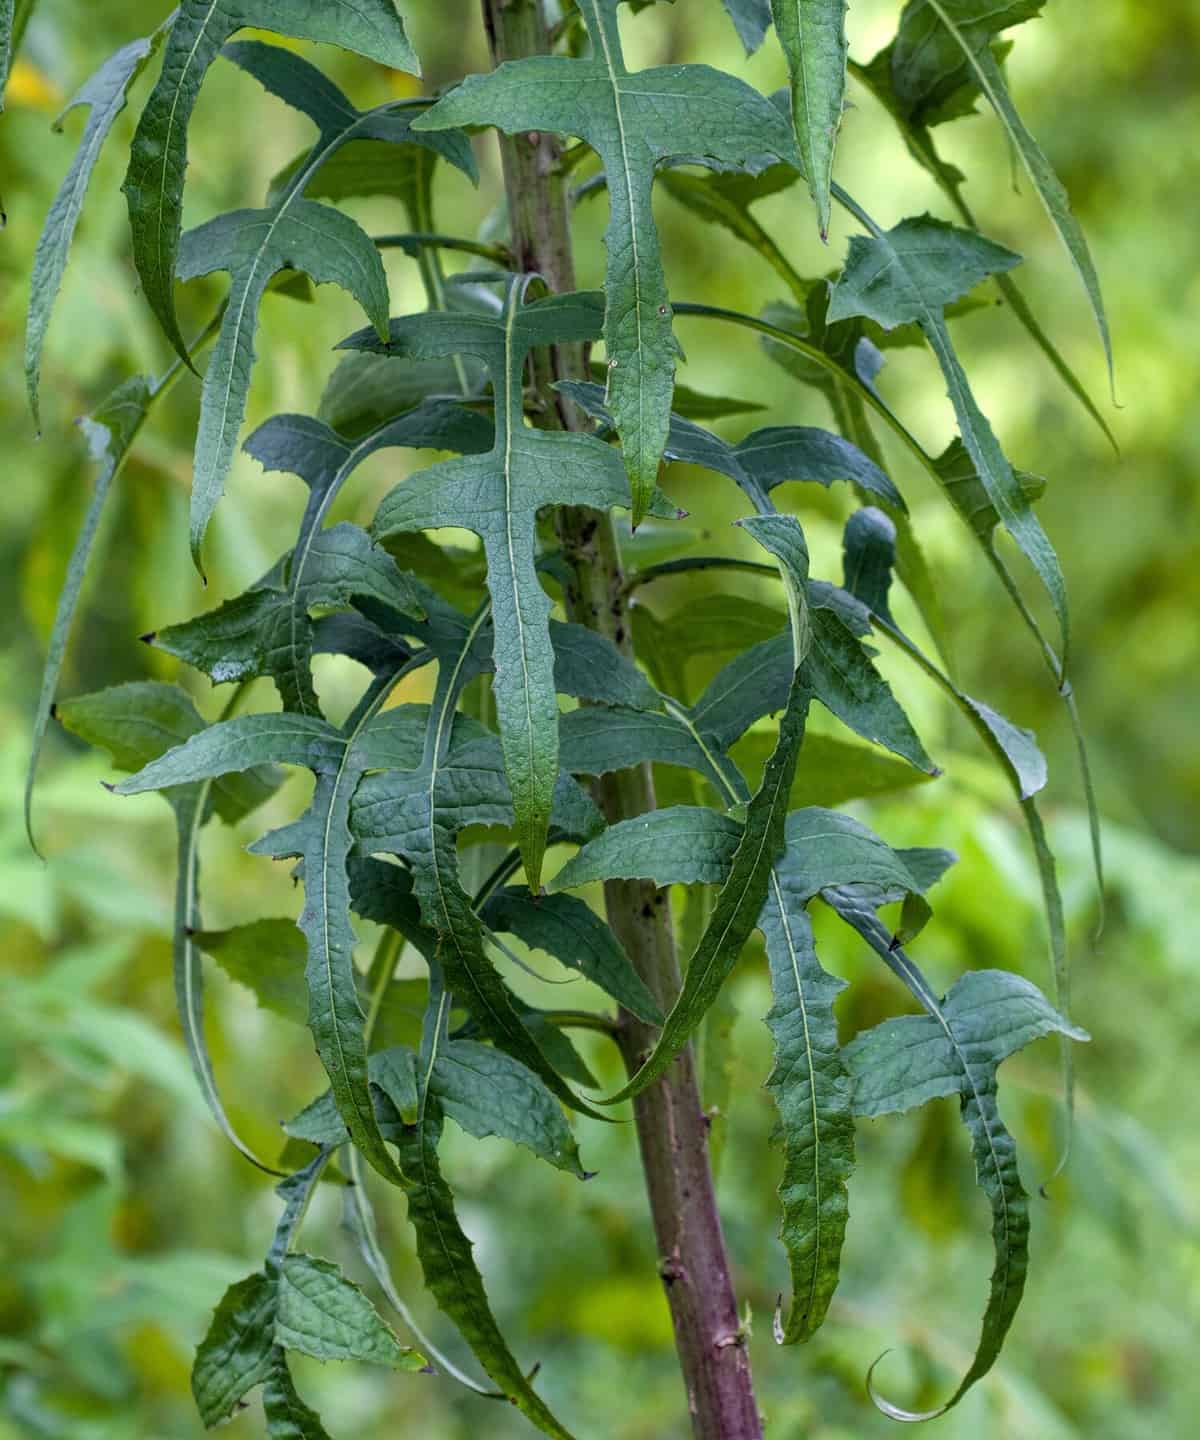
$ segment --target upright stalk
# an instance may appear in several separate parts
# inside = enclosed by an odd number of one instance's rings
[[[696,1440],[758,1440],[762,1433],[743,1333],[739,1324],[708,1156],[708,1122],[703,1112],[691,1047],[680,1054],[664,1077],[633,1101],[641,1156],[659,1256],[659,1271],[671,1313],[692,1426]],[[555,136],[533,133],[500,139],[514,253],[521,270],[540,273],[552,291],[576,289],[560,146]],[[558,534],[572,577],[565,599],[569,618],[607,636],[628,657],[633,653],[618,539],[609,515],[582,507],[565,507],[556,518]],[[667,899],[651,883],[619,881],[606,885],[606,915],[639,973],[665,1010],[672,1004],[681,983],[673,927]],[[545,53],[550,46],[539,0],[483,0],[484,17],[494,63]],[[577,428],[576,416],[549,386],[555,379],[586,378],[583,353],[578,347],[564,346],[535,360],[534,385],[546,427]],[[596,799],[610,822],[648,812],[656,806],[650,768],[644,766],[602,778],[595,786]],[[632,1073],[654,1045],[654,1030],[623,1011],[617,1036],[625,1062]]]

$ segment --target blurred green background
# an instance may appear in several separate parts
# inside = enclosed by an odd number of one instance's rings
[[[1060,862],[1076,963],[1075,1016],[1094,1036],[1080,1055],[1079,1125],[1072,1169],[1035,1208],[1034,1260],[1027,1298],[999,1366],[936,1431],[973,1440],[1168,1440],[1193,1434],[1200,1409],[1197,1224],[1200,1142],[1188,1071],[1200,1044],[1194,932],[1200,900],[1200,626],[1196,317],[1200,312],[1200,250],[1187,213],[1200,184],[1200,13],[1190,0],[1059,5],[1019,32],[1010,74],[1017,101],[1071,190],[1104,278],[1118,358],[1118,460],[1007,315],[991,310],[955,327],[980,398],[1014,461],[1051,481],[1040,511],[1065,560],[1077,619],[1076,676],[1106,821],[1110,915],[1099,946],[1088,943],[1096,912],[1070,737],[1038,656],[937,495],[901,455],[893,466],[941,580],[963,684],[1039,735],[1053,766],[1045,813]],[[98,168],[47,353],[43,438],[33,438],[19,360],[31,252],[81,123],[53,136],[49,122],[99,60],[167,12],[128,0],[42,0],[1,119],[0,366],[0,627],[0,866],[0,1436],[173,1440],[200,1435],[186,1386],[191,1351],[226,1284],[259,1264],[277,1209],[268,1185],[216,1136],[195,1091],[174,1022],[168,952],[174,839],[165,805],[108,797],[102,759],[52,735],[36,805],[46,865],[29,853],[18,811],[29,725],[54,600],[93,475],[74,421],[131,370],[162,371],[169,355],[133,285],[119,185],[132,121],[127,113]],[[764,964],[752,949],[735,978],[733,1105],[718,1125],[721,1198],[741,1293],[752,1307],[759,1400],[777,1440],[848,1440],[892,1433],[862,1394],[866,1366],[892,1345],[880,1382],[898,1399],[936,1400],[970,1356],[991,1262],[987,1220],[951,1104],[862,1128],[842,1289],[822,1334],[801,1351],[772,1345],[769,1318],[786,1276],[777,1231]],[[580,1124],[587,1188],[500,1146],[448,1137],[446,1162],[494,1302],[521,1357],[542,1362],[545,1394],[584,1440],[683,1437],[682,1402],[629,1129]],[[300,485],[240,459],[209,543],[211,589],[205,599],[187,559],[186,502],[198,386],[183,384],[159,412],[124,475],[105,522],[62,684],[65,695],[174,670],[135,637],[243,589],[285,548],[300,508]],[[889,842],[951,845],[962,860],[942,886],[921,954],[942,986],[962,969],[1006,965],[1047,984],[1036,872],[1005,792],[935,695],[888,666],[947,778],[860,809]],[[1020,280],[1048,329],[1098,397],[1107,387],[1083,297],[1028,185],[1015,190],[999,128],[983,115],[941,132],[988,233],[1027,255]],[[194,122],[186,220],[260,201],[269,178],[306,140],[305,124],[228,66],[213,70]],[[263,1150],[318,1084],[310,1041],[213,970],[210,1042],[235,1123]],[[522,1435],[519,1416],[426,1378],[308,1365],[297,1376],[336,1437]],[[336,340],[361,322],[339,291],[323,290],[316,305],[265,303],[250,419],[316,405]],[[783,296],[771,269],[658,197],[673,296],[754,311]],[[717,0],[685,0],[624,21],[632,63],[706,59],[772,91],[784,78],[773,39],[748,63]],[[688,384],[767,403],[766,423],[828,423],[821,401],[767,362],[750,336],[685,322]],[[839,174],[884,224],[940,204],[869,97],[853,86]],[[241,851],[263,822],[207,836],[204,888],[208,926],[299,910],[287,877]],[[1046,1041],[1006,1066],[1001,1092],[1033,1190],[1053,1159],[1055,1055]],[[410,0],[411,29],[432,86],[485,63],[475,4]],[[949,439],[949,410],[929,359],[893,351],[884,382],[892,401],[931,449]],[[847,231],[819,246],[808,200],[794,188],[758,211],[802,274],[836,268]],[[849,1029],[901,1007],[893,982],[826,925],[823,959],[856,982],[844,1019]],[[496,220],[495,142],[483,139],[483,191],[444,176],[438,226],[465,236]],[[378,1197],[399,1286],[451,1353],[462,1352],[422,1294],[401,1205]],[[676,469],[670,485],[701,531],[739,513],[722,481]],[[819,574],[833,574],[845,497],[803,494]],[[410,84],[333,51],[317,56],[363,105]],[[895,0],[859,0],[850,11],[853,54],[866,60],[895,27]],[[321,1196],[311,1224],[317,1244],[359,1275],[332,1196]],[[581,282],[599,283],[603,201],[579,210]],[[344,513],[363,520],[398,469],[390,456],[354,487]],[[421,304],[414,265],[389,258],[394,312]],[[188,288],[184,308],[199,318],[221,292],[218,280]],[[386,204],[350,207],[375,229],[398,228]],[[695,598],[684,585],[652,599],[663,614]],[[320,677],[327,695],[354,683],[336,667]],[[262,1434],[254,1408],[229,1433]],[[186,677],[209,716],[218,698]]]

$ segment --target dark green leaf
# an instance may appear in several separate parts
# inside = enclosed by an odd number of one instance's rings
[[[441,1127],[436,1100],[426,1100],[418,1124],[403,1132],[399,1152],[409,1219],[416,1234],[418,1255],[426,1285],[443,1311],[454,1321],[490,1378],[537,1428],[557,1440],[573,1440],[532,1388],[507,1345],[492,1315],[482,1280],[472,1254],[472,1244],[457,1221],[452,1194],[438,1165],[437,1148]]]
[[[293,920],[285,919],[261,919],[222,931],[201,931],[192,937],[195,944],[217,961],[230,978],[250,989],[262,1007],[296,1024],[305,1025],[307,1014],[307,993],[304,978],[306,947],[304,938]]]
[[[296,1391],[284,1354],[280,1349],[276,1354],[263,1388],[263,1405],[267,1423],[269,1440],[331,1440],[321,1423],[319,1416],[302,1401]]]
[[[475,1137],[498,1136],[524,1146],[548,1163],[584,1179],[576,1141],[556,1100],[534,1073],[508,1054],[472,1041],[447,1041],[438,1052],[429,1076],[429,1087],[446,1115]]]
[[[615,823],[585,845],[548,884],[551,893],[614,879],[651,879],[659,888],[672,884],[723,884],[742,835],[743,825],[732,816],[705,807],[681,806],[664,808]]]
[[[903,221],[890,232],[852,238],[848,262],[830,300],[829,320],[864,314],[887,328],[917,320],[938,359],[949,389],[964,445],[985,492],[1005,526],[1037,572],[1055,608],[1066,651],[1069,627],[1065,587],[1058,559],[989,424],[976,403],[949,336],[943,313],[944,307],[988,275],[1011,268],[1020,258],[975,233],[957,229],[927,217]]]
[[[209,1329],[196,1354],[191,1377],[192,1392],[203,1423],[210,1428],[229,1417],[247,1393],[268,1378],[275,1359],[276,1286],[264,1273],[256,1273],[230,1287],[217,1307]]]
[[[752,54],[761,46],[771,22],[770,0],[722,0],[748,55]]]
[[[1111,379],[1113,367],[1111,340],[1098,277],[1084,233],[1070,207],[1069,196],[1040,146],[1025,126],[1009,94],[1002,71],[990,44],[993,34],[1037,15],[1045,0],[1010,0],[998,6],[987,0],[909,0],[892,51],[892,74],[897,93],[910,109],[946,94],[968,80],[978,86],[993,108],[1023,164],[1083,284],[1099,331]]]
[[[549,953],[570,969],[578,971],[639,1018],[651,1024],[661,1024],[662,1012],[608,925],[580,899],[563,894],[534,896],[526,887],[509,887],[496,891],[487,902],[481,916],[493,931],[515,934],[527,946]]]
[[[836,138],[841,125],[846,83],[846,0],[770,0],[775,27],[788,62],[791,83],[792,111],[800,154],[817,210],[821,238],[827,237],[830,215],[830,194]]]
[[[155,392],[150,381],[140,375],[121,384],[92,416],[81,423],[89,444],[90,457],[100,464],[88,508],[69,560],[50,635],[34,721],[24,797],[26,830],[33,844],[32,801],[38,763],[61,672],[69,633],[105,502],[153,403]]]
[[[279,1345],[322,1360],[360,1360],[402,1370],[422,1369],[426,1361],[411,1348],[402,1346],[362,1291],[343,1276],[335,1264],[306,1255],[292,1253],[283,1260],[277,1298],[275,1337]]]
[[[379,537],[449,525],[471,528],[481,535],[488,561],[488,584],[495,616],[495,696],[522,857],[532,886],[539,883],[558,760],[554,662],[548,627],[550,604],[535,570],[536,516],[540,507],[560,503],[586,504],[605,510],[628,503],[628,486],[616,452],[589,435],[537,431],[524,425],[522,402],[523,370],[527,354],[535,345],[596,336],[600,314],[595,295],[558,296],[528,305],[522,303],[528,280],[511,281],[503,315],[473,315],[432,312],[392,321],[389,351],[422,359],[465,352],[486,364],[497,396],[495,446],[488,455],[445,462],[407,478],[383,499],[373,527]],[[374,348],[371,336],[355,336],[348,345]]]
[[[241,0],[182,0],[167,40],[162,72],[144,108],[135,134],[124,189],[128,200],[135,261],[146,297],[170,341],[185,360],[188,354],[175,313],[174,278],[180,238],[188,124],[205,74],[227,40],[246,24],[298,38],[336,44],[398,69],[416,71],[418,65],[391,0],[359,0],[354,10],[315,6],[308,0],[261,0],[249,7]]]
[[[762,96],[732,77],[703,66],[667,66],[629,74],[623,60],[617,21],[618,0],[579,0],[594,52],[589,60],[544,55],[507,63],[488,75],[471,76],[417,121],[418,130],[492,124],[509,133],[546,130],[580,136],[600,154],[609,185],[610,219],[608,226],[605,337],[609,363],[608,392],[631,481],[635,527],[648,512],[667,434],[676,354],[667,289],[650,205],[655,168],[670,156],[697,155],[737,165],[766,151],[780,159],[793,158],[796,149],[784,119]]]

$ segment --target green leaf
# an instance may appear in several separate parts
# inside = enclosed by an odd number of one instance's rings
[[[128,90],[160,43],[164,32],[161,26],[151,37],[130,42],[107,60],[76,94],[53,125],[60,133],[66,116],[75,108],[86,107],[89,112],[76,156],[49,210],[34,256],[25,344],[25,370],[28,394],[35,423],[40,429],[39,380],[43,345],[90,180],[102,148],[119,114],[124,109]],[[0,94],[4,85],[0,75]]]
[[[100,465],[86,513],[68,563],[66,575],[58,597],[33,724],[30,754],[25,783],[24,806],[27,835],[35,849],[32,807],[37,768],[62,669],[67,642],[105,502],[120,471],[150,411],[156,392],[150,381],[140,375],[121,384],[94,413],[81,422],[89,445],[90,457]]]
[[[654,688],[631,660],[625,657],[607,637],[582,625],[551,620],[550,635],[554,651],[554,673],[556,690],[562,693],[602,706],[654,709],[662,703]]]
[[[694,769],[720,789],[721,761],[706,746],[682,708],[672,705],[672,713],[665,714],[622,708],[581,708],[564,716],[560,726],[562,766],[571,773],[597,777],[640,764],[645,760]]]
[[[722,0],[748,55],[752,54],[760,48],[771,22],[770,0]]]
[[[346,1279],[335,1264],[306,1255],[292,1253],[283,1260],[278,1291],[275,1337],[278,1344],[320,1360],[359,1360],[401,1370],[423,1369],[424,1359],[411,1348],[402,1346],[361,1289]]]
[[[742,835],[744,825],[732,816],[702,806],[662,807],[646,814],[614,823],[589,842],[553,877],[548,886],[551,893],[615,879],[651,879],[659,888],[672,884],[723,884]]]
[[[417,1124],[403,1131],[399,1151],[409,1218],[416,1235],[418,1255],[426,1285],[445,1314],[455,1323],[490,1378],[519,1410],[544,1433],[558,1440],[573,1440],[531,1386],[508,1347],[491,1311],[484,1286],[472,1253],[472,1244],[459,1225],[451,1192],[440,1170],[436,1153],[442,1127],[436,1099],[425,1098]],[[428,1074],[429,1064],[423,1058],[423,1067]]]
[[[243,770],[262,758],[311,769],[317,780],[311,804],[296,823],[255,843],[254,851],[279,856],[304,856],[305,904],[299,923],[308,941],[306,980],[309,997],[309,1024],[341,1113],[357,1146],[380,1173],[395,1181],[396,1169],[379,1133],[367,1087],[367,1060],[353,952],[355,937],[349,921],[349,889],[346,867],[352,843],[349,824],[352,796],[365,770],[414,761],[420,736],[407,709],[376,713],[401,673],[428,658],[420,655],[397,673],[375,684],[366,703],[341,732],[316,717],[286,713],[248,716],[215,725],[118,786],[118,793],[129,794]]]
[[[424,359],[455,353],[471,354],[487,366],[497,398],[495,446],[487,455],[448,461],[409,477],[383,498],[372,529],[377,537],[450,525],[470,528],[481,536],[488,561],[488,585],[495,617],[495,697],[507,772],[514,799],[518,842],[531,885],[538,886],[558,765],[558,715],[548,623],[550,603],[538,579],[535,564],[537,510],[552,503],[586,504],[604,510],[628,503],[628,486],[617,454],[590,435],[543,432],[524,426],[522,402],[523,371],[527,354],[535,345],[592,338],[598,333],[599,304],[593,295],[557,296],[527,305],[522,303],[528,279],[511,280],[503,312],[487,316],[433,312],[392,320],[388,352]],[[356,348],[379,348],[371,335],[358,335],[345,343]]]
[[[757,506],[779,485],[792,481],[814,481],[828,488],[835,481],[849,481],[904,511],[904,501],[889,478],[879,466],[854,445],[834,434],[814,427],[794,426],[768,427],[754,431],[735,445],[674,413],[663,453],[667,460],[702,466],[732,478]],[[555,387],[570,397],[595,418],[611,425],[602,387],[590,383],[566,381]]]
[[[185,280],[228,269],[231,285],[223,323],[206,375],[194,462],[191,528],[193,558],[198,562],[205,529],[219,499],[236,448],[254,357],[254,337],[259,303],[271,277],[283,269],[303,271],[318,283],[337,283],[355,297],[380,334],[386,334],[388,317],[387,281],[378,249],[356,222],[336,211],[303,197],[308,181],[328,157],[352,138],[369,133],[401,143],[410,143],[410,116],[387,109],[359,112],[318,70],[286,49],[243,41],[225,48],[227,56],[283,99],[303,109],[318,127],[319,137],[306,162],[283,192],[268,209],[236,211],[213,219],[184,236],[179,251],[178,275]]]
[[[503,64],[490,74],[470,76],[415,123],[417,130],[492,124],[508,133],[548,130],[582,137],[600,155],[608,179],[610,218],[606,238],[607,254],[605,338],[609,364],[608,397],[616,421],[632,489],[634,526],[648,513],[668,428],[676,353],[670,304],[650,202],[655,168],[671,157],[696,156],[737,165],[766,151],[782,160],[796,156],[785,120],[766,99],[739,80],[704,66],[666,66],[631,74],[624,65],[617,22],[618,0],[579,0],[594,52],[589,60],[542,55]]]
[[[12,61],[13,45],[14,0],[0,0],[0,114],[4,106],[4,94]]]
[[[963,1094],[967,1079],[955,1063],[944,1028],[935,1017],[925,1014],[896,1017],[859,1034],[845,1049],[842,1056],[853,1079],[855,1113],[869,1118],[910,1110],[938,1097]],[[1087,1033],[1065,1020],[1030,981],[1005,970],[969,971],[954,984],[941,1008],[961,1044],[970,1045],[994,1067],[1033,1041],[1055,1032],[1077,1041],[1087,1041]]]
[[[410,863],[421,919],[437,936],[436,958],[457,998],[467,1006],[486,1036],[533,1071],[564,1103],[587,1110],[557,1073],[530,1032],[486,952],[486,932],[460,882],[456,833],[467,824],[510,824],[515,812],[495,736],[454,710],[464,687],[489,667],[491,644],[486,606],[469,624],[454,611],[436,616],[427,638],[440,663],[434,702],[424,713],[424,750],[414,767],[367,778],[357,791],[350,823],[361,853],[393,853]],[[582,824],[586,835],[599,827],[600,817],[572,781],[558,781],[560,816],[571,830]]]
[[[860,823],[836,812],[811,807],[792,812],[786,824],[786,848],[774,865],[768,897],[760,919],[770,964],[774,1002],[766,1021],[775,1039],[776,1063],[767,1083],[779,1107],[785,1156],[780,1192],[783,1209],[781,1235],[788,1253],[795,1300],[785,1325],[777,1315],[775,1332],[778,1343],[794,1343],[809,1338],[822,1323],[836,1286],[848,1211],[846,1184],[854,1163],[852,1084],[840,1050],[834,1004],[845,983],[826,974],[817,960],[806,905],[828,886],[866,886],[883,893],[911,895],[919,886],[900,857]]]
[[[562,894],[534,896],[526,887],[509,887],[498,890],[489,898],[482,912],[483,921],[495,932],[515,934],[524,944],[556,957],[564,966],[578,971],[639,1018],[650,1024],[661,1024],[663,1014],[653,996],[635,970],[617,938],[604,920],[578,898]]]
[[[796,888],[787,854],[776,863],[760,924],[766,941],[774,1002],[765,1019],[774,1039],[775,1061],[767,1083],[779,1111],[785,1159],[779,1190],[782,1207],[780,1235],[788,1255],[794,1299],[786,1323],[777,1314],[774,1337],[781,1344],[806,1340],[820,1327],[837,1283],[841,1250],[848,1214],[846,1183],[854,1164],[854,1131],[850,1081],[840,1056],[834,1002],[846,983],[827,974],[817,960],[804,892]]]
[[[472,1041],[447,1041],[438,1051],[429,1079],[429,1088],[445,1114],[478,1139],[494,1135],[524,1146],[550,1164],[585,1179],[576,1142],[556,1100],[537,1076],[521,1063],[505,1053]]]
[[[1069,196],[1041,148],[1025,126],[1012,101],[991,44],[992,37],[1004,29],[1037,16],[1045,0],[1010,0],[998,6],[985,0],[909,0],[892,51],[892,79],[897,94],[911,114],[936,102],[965,84],[977,85],[992,107],[1023,164],[1083,284],[1101,337],[1111,381],[1113,366],[1111,339],[1098,276],[1083,230],[1071,210]]]
[[[988,1027],[980,1026],[978,1014],[947,1013],[923,974],[873,912],[879,896],[869,891],[856,896],[852,889],[834,888],[824,894],[842,918],[855,928],[917,998],[942,1038],[939,1056],[954,1078],[961,1095],[963,1119],[971,1136],[978,1181],[991,1207],[996,1261],[980,1337],[973,1361],[956,1391],[944,1405],[928,1412],[909,1412],[879,1396],[869,1376],[868,1387],[875,1405],[891,1418],[908,1421],[932,1418],[951,1409],[994,1362],[1022,1298],[1028,1261],[1029,1220],[1027,1198],[1019,1178],[1015,1143],[1001,1121],[996,1094],[996,1068],[1003,1054],[993,1050]],[[916,1070],[918,1081],[925,1072]]]
[[[910,116],[895,92],[892,73],[892,49],[890,45],[864,66],[850,62],[850,70],[874,95],[894,121],[911,155],[935,180],[964,223],[971,229],[980,228],[962,192],[964,176],[956,167],[942,160],[938,153],[931,133],[919,119]],[[1099,427],[1116,452],[1118,448],[1111,429],[1082,383],[1038,322],[1022,293],[1008,274],[1002,273],[993,277],[1000,293],[1019,322],[1042,352],[1063,382]]]
[[[836,138],[841,125],[845,97],[847,48],[845,30],[846,0],[770,0],[776,31],[787,59],[791,81],[792,112],[800,154],[817,210],[821,239],[826,239],[830,220],[830,194]]]
[[[307,993],[304,981],[306,948],[303,936],[291,919],[261,919],[221,931],[203,931],[195,933],[192,939],[199,948],[214,958],[230,978],[250,989],[262,1007],[293,1023],[305,1025],[307,1013]]]
[[[403,446],[481,451],[491,447],[493,431],[486,420],[448,401],[426,401],[350,444],[319,421],[296,415],[273,416],[250,437],[245,448],[268,470],[299,474],[310,490],[296,546],[281,568],[250,589],[209,613],[155,633],[152,643],[208,674],[216,684],[270,675],[286,709],[319,716],[320,709],[310,672],[315,626],[310,613],[316,609],[345,608],[366,598],[401,614],[422,616],[424,590],[358,527],[345,522],[329,528],[321,528],[341,488],[361,463],[382,449]]]
[[[996,1068],[1006,1056],[1038,1035],[1055,1030],[1079,1040],[1087,1036],[1064,1022],[1025,981],[1002,972],[980,972],[959,981],[942,1005],[924,1000],[929,1015],[892,1020],[849,1048],[846,1061],[860,1084],[868,1067],[875,1077],[857,1102],[879,1114],[920,1102],[921,1095],[960,1093],[963,1119],[971,1136],[978,1180],[991,1207],[996,1263],[980,1338],[972,1364],[952,1396],[941,1407],[925,1412],[906,1411],[886,1400],[869,1384],[873,1402],[889,1417],[912,1422],[946,1413],[992,1367],[1022,1297],[1028,1261],[1029,1203],[1019,1177],[1015,1143],[1001,1121],[996,1094]],[[927,992],[923,979],[877,920],[865,925],[861,916],[853,922],[882,956],[887,951],[889,963],[912,969]],[[934,1072],[940,1066],[949,1076],[935,1081]]]
[[[1058,558],[988,422],[979,409],[952,344],[943,315],[945,305],[965,293],[987,275],[1013,267],[1020,257],[972,232],[960,230],[927,216],[903,221],[890,232],[877,232],[870,238],[853,236],[845,269],[833,292],[828,313],[831,321],[862,314],[889,328],[916,320],[937,357],[948,386],[964,445],[984,490],[1006,528],[1036,570],[1052,602],[1063,637],[1064,661],[1070,635],[1065,586]]]
[[[270,1440],[331,1440],[321,1423],[319,1416],[301,1400],[295,1388],[284,1354],[278,1351],[263,1386],[263,1404]]]
[[[786,807],[805,728],[810,698],[801,669],[811,640],[807,601],[808,553],[800,523],[791,516],[764,515],[740,522],[778,561],[791,615],[794,677],[785,711],[780,719],[778,741],[758,789],[746,808],[746,819],[727,876],[717,896],[707,926],[688,965],[683,987],[665,1022],[653,1051],[629,1082],[608,1103],[636,1095],[661,1074],[687,1042],[724,983],[757,921],[766,897],[772,865],[783,845]]]
[[[212,809],[231,824],[260,806],[278,786],[278,774],[266,767],[247,767],[247,773],[205,778],[165,792],[175,815],[178,850],[173,936],[173,978],[180,1024],[196,1079],[218,1128],[242,1155],[265,1173],[277,1173],[241,1139],[228,1117],[219,1092],[204,1034],[203,973],[195,935],[201,924],[199,909],[199,837]],[[108,749],[119,768],[134,770],[156,760],[174,746],[205,732],[205,725],[188,696],[177,687],[141,681],[62,703],[56,711],[63,725],[90,743]]]
[[[416,72],[419,66],[391,0],[359,0],[354,9],[315,6],[307,0],[182,0],[167,40],[161,74],[144,108],[133,141],[129,168],[123,187],[128,201],[135,262],[145,295],[168,338],[185,361],[189,358],[175,312],[174,281],[180,238],[188,124],[206,72],[228,39],[247,24],[284,35],[338,45],[395,68]]]
[[[276,1286],[264,1273],[256,1273],[230,1287],[217,1307],[208,1332],[198,1348],[193,1365],[191,1381],[193,1395],[204,1426],[211,1428],[231,1416],[245,1396],[270,1375],[275,1359]]]

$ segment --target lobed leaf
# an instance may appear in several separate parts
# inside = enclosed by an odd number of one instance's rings
[[[530,1149],[538,1157],[578,1178],[587,1178],[579,1159],[578,1146],[557,1102],[539,1078],[522,1063],[503,1052],[473,1041],[447,1041],[439,1050],[429,1076],[429,1089],[446,1115],[475,1137],[498,1136]]]
[[[928,113],[966,88],[973,94],[976,86],[990,103],[1027,172],[1083,284],[1100,335],[1111,381],[1113,366],[1111,339],[1099,280],[1086,238],[1070,206],[1069,196],[1050,163],[1013,104],[991,44],[993,37],[1008,27],[1038,16],[1046,0],[1008,0],[999,6],[987,0],[911,0],[902,15],[899,29],[891,50],[891,79],[896,94],[908,114],[932,124],[937,115]]]
[[[633,523],[637,527],[649,511],[668,429],[676,354],[670,304],[650,202],[655,169],[668,158],[697,155],[735,165],[766,151],[783,160],[796,154],[785,120],[768,101],[740,81],[705,66],[665,66],[630,74],[624,63],[617,23],[618,0],[579,0],[593,49],[590,59],[542,56],[508,62],[487,75],[470,76],[415,123],[418,130],[493,124],[507,133],[548,130],[582,137],[600,156],[608,181],[610,209],[604,333],[609,363],[608,397],[620,436],[633,497]]]
[[[523,304],[528,279],[513,278],[500,316],[432,312],[392,321],[388,350],[421,360],[451,353],[470,354],[487,366],[496,396],[495,446],[488,454],[445,462],[409,477],[383,498],[372,531],[379,538],[448,525],[470,528],[480,536],[487,556],[489,589],[494,615],[494,693],[523,862],[532,886],[538,886],[558,765],[558,709],[555,697],[554,659],[548,626],[550,603],[535,573],[536,515],[541,507],[560,503],[587,504],[604,511],[629,502],[628,486],[616,453],[589,435],[540,431],[524,426],[522,388],[525,358],[535,345],[592,338],[598,333],[599,308],[594,295],[569,295]],[[373,346],[370,337],[359,334],[346,344]]]
[[[395,68],[416,72],[419,66],[391,0],[357,0],[354,8],[315,6],[308,0],[182,0],[167,37],[161,74],[143,110],[132,144],[130,163],[124,186],[129,208],[135,264],[148,301],[168,338],[185,361],[190,360],[175,311],[174,280],[180,240],[188,126],[205,74],[227,40],[239,29],[252,26],[287,36],[338,45]]]
[[[820,236],[826,240],[830,218],[832,174],[836,138],[841,125],[846,83],[847,44],[845,31],[847,0],[770,0],[776,31],[787,59],[791,83],[792,112],[800,155],[817,211]]]

